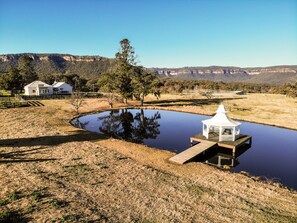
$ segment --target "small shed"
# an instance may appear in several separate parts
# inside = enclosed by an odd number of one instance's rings
[[[217,137],[219,142],[220,141],[234,141],[238,138],[240,134],[240,131],[239,126],[242,124],[238,122],[231,119],[227,116],[227,112],[223,104],[221,104],[218,108],[215,116],[209,119],[205,120],[202,121],[203,125],[203,136],[205,136],[208,140],[210,136],[211,137]]]
[[[53,86],[53,90],[55,94],[72,94],[73,89],[72,86],[71,86],[68,84],[64,82],[54,82],[52,86]]]

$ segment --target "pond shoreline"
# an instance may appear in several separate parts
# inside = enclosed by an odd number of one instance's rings
[[[203,120],[204,115],[201,115],[196,113],[188,112],[174,111],[166,109],[162,109],[135,106],[133,107],[123,107],[119,109],[108,109],[104,111],[98,112],[94,112],[86,114],[80,116],[80,121],[84,127],[78,126],[86,131],[90,131],[107,138],[111,137],[115,139],[127,141],[131,143],[136,143],[142,145],[144,144],[147,148],[170,151],[175,154],[184,151],[188,146],[188,138],[198,133],[196,132],[197,128],[193,126],[198,126],[201,125],[201,119]],[[101,128],[99,117],[109,117],[105,120],[109,120],[107,126],[112,125],[112,121],[109,124],[110,120],[118,120],[117,123],[126,123],[125,126],[138,126],[138,124],[133,124],[134,121],[139,122],[138,118],[133,121],[133,118],[128,120],[124,117],[130,117],[130,115],[140,114],[140,109],[148,110],[148,113],[144,112],[145,113],[144,117],[148,126],[148,132],[145,131],[144,137],[148,137],[151,133],[155,132],[150,125],[150,117],[154,114],[153,110],[154,111],[161,115],[159,121],[156,120],[158,127],[156,130],[158,130],[161,124],[161,132],[157,133],[154,138],[143,138],[140,134],[140,129],[133,129],[136,127],[131,127],[131,132],[127,132],[129,128],[123,132],[118,132],[119,130],[114,129],[114,133],[111,132],[111,136],[106,135],[102,132],[98,131],[99,127]],[[287,187],[291,189],[296,190],[296,186],[292,180],[292,176],[288,174],[290,171],[283,168],[281,173],[275,172],[273,166],[272,167],[268,161],[265,168],[267,168],[271,171],[268,171],[266,177],[268,180],[272,180],[276,178],[280,178],[283,184],[283,187]],[[263,146],[258,147],[261,143],[258,138],[253,147],[252,153],[254,157],[258,159],[262,157],[261,159],[274,160],[274,158],[279,152],[277,149],[273,154],[265,152],[266,151]],[[237,171],[231,171],[234,172],[249,172],[251,176],[259,176],[263,175],[263,167],[256,170],[251,167],[246,159],[246,154],[243,154],[239,160],[240,164],[241,162],[245,168],[237,167]],[[280,134],[286,130],[295,131],[290,129],[284,128],[279,128],[274,126],[268,125],[264,125],[256,123],[249,123],[254,127],[249,127],[254,130],[263,128],[267,129],[270,127]],[[173,121],[178,126],[182,126],[182,123],[187,123],[186,126],[188,126],[184,130],[185,133],[174,136],[173,126],[169,124]],[[120,115],[122,114],[126,114],[126,112],[116,112],[115,115],[109,116],[113,110],[120,111],[123,109],[127,110],[128,116]],[[186,114],[197,115],[197,119],[194,125],[192,125],[192,120],[191,122],[193,116],[186,115]],[[252,134],[255,136],[261,135],[262,133],[258,130]],[[290,152],[292,147],[291,143],[285,151]],[[131,140],[123,138],[121,137],[125,135],[130,136]],[[167,112],[171,112],[173,113],[168,113],[168,117],[177,117],[172,119],[167,119]],[[174,137],[172,140],[168,141],[168,136],[172,136]],[[270,137],[263,134],[261,137],[265,138]],[[89,125],[84,123],[88,123],[91,122],[91,130]],[[146,128],[144,124],[141,124],[142,128]],[[278,145],[278,141],[277,141],[272,145]],[[104,112],[104,116],[99,115]],[[141,142],[136,141],[141,138]],[[237,157],[233,160],[237,162]],[[185,120],[179,122],[176,120]],[[196,130],[193,132],[193,127],[194,127]],[[247,126],[249,126],[248,123],[250,122],[246,122]],[[164,119],[164,123],[161,121]],[[248,129],[244,130],[248,132]],[[264,158],[262,154],[265,154]],[[75,124],[72,126],[76,127]],[[106,128],[102,126],[103,129]],[[288,156],[288,161],[290,160]],[[228,151],[225,152],[228,154]],[[117,138],[117,134],[119,134]],[[253,149],[257,148],[257,150]]]
[[[193,114],[208,116],[213,116],[215,113],[215,111],[211,113],[212,112],[193,112],[180,109],[174,109],[161,107],[155,106],[143,106],[132,105],[128,106],[124,106],[111,108],[104,110],[106,109],[95,110],[97,111],[85,112],[81,113],[77,116],[75,116],[69,121],[70,125],[72,120],[86,115],[95,114],[103,112],[108,111],[123,109],[146,109],[161,110],[178,112],[182,112],[186,113]],[[265,125],[280,128],[288,129],[297,131],[297,126],[294,128],[286,126],[281,125],[273,124],[269,122],[263,122],[251,120],[247,118],[248,119],[244,119],[235,117],[233,117],[231,113],[230,118],[240,121],[248,122],[256,124]]]

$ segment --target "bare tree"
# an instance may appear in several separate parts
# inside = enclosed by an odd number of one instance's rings
[[[204,96],[208,99],[212,99],[213,95],[214,92],[212,91],[207,91],[205,92],[200,92],[200,95]]]
[[[73,108],[76,113],[76,115],[77,115],[81,114],[79,113],[79,109],[84,106],[85,102],[85,101],[82,94],[78,92],[76,92],[72,94],[71,97],[69,101],[69,103]]]

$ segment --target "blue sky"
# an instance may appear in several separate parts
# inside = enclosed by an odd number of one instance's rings
[[[297,64],[297,0],[177,0],[46,0],[0,0],[0,54],[31,52],[36,53],[67,53],[77,55],[98,55],[108,57],[113,57],[119,48],[119,41],[124,38],[128,38],[135,49],[140,64],[147,67],[171,67],[219,65],[244,67],[251,66],[290,65]]]

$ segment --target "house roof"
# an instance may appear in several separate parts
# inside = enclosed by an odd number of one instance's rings
[[[43,85],[43,87],[52,87],[52,86],[45,83],[46,82],[39,81],[35,81],[25,86],[26,87],[38,87],[39,85]]]
[[[235,127],[240,125],[242,124],[238,122],[233,120],[227,116],[227,112],[224,106],[224,105],[221,104],[218,108],[215,116],[209,119],[205,120],[204,120],[201,122],[209,126],[216,126],[221,127],[219,126],[226,127]]]
[[[54,82],[52,86],[57,88],[63,85],[64,84],[68,84],[65,82]]]

